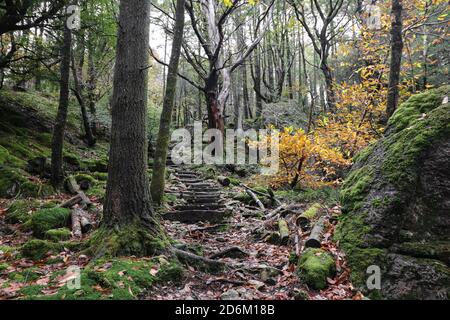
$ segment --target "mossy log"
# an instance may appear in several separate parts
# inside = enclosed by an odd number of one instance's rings
[[[217,179],[219,183],[223,186],[229,186],[231,183],[230,179],[227,177],[221,176],[220,175]]]
[[[303,230],[310,226],[312,220],[314,220],[320,213],[321,206],[319,203],[315,203],[306,210],[299,216],[298,216],[296,220],[296,224],[302,228]]]
[[[66,186],[69,192],[73,194],[75,194],[81,198],[81,202],[84,206],[88,206],[92,205],[92,203],[88,197],[86,195],[80,188],[74,176],[69,176],[66,181]]]
[[[314,226],[308,239],[306,240],[305,245],[306,248],[320,248],[321,246],[321,242],[323,233],[325,226],[325,217],[321,217],[316,223]]]
[[[246,193],[254,200],[259,207],[260,209],[265,210],[265,206],[264,205],[259,199],[254,192],[248,189],[246,189]]]
[[[288,244],[289,240],[289,229],[288,224],[285,219],[280,219],[278,222],[278,226],[280,237],[280,244],[284,245]]]

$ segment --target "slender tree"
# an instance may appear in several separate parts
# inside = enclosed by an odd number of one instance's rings
[[[170,139],[170,128],[172,117],[173,108],[176,91],[178,68],[183,38],[184,20],[184,10],[185,0],[177,0],[176,4],[175,23],[173,32],[174,36],[172,45],[171,54],[168,70],[167,79],[167,83],[165,87],[165,93],[162,112],[161,114],[159,131],[154,159],[152,180],[151,185],[151,193],[154,202],[159,203],[161,202],[164,190],[165,180],[166,160],[168,151],[168,147]]]
[[[53,185],[57,188],[61,187],[64,180],[63,165],[63,151],[64,137],[67,119],[69,99],[69,89],[70,67],[71,58],[72,36],[71,29],[70,31],[65,24],[63,35],[63,43],[61,49],[60,81],[59,105],[53,130],[52,143],[51,163],[52,175],[51,179]]]
[[[403,27],[402,14],[403,9],[402,4],[402,0],[392,0],[392,4],[391,45],[391,51],[390,70],[386,110],[387,120],[392,115],[398,106],[399,96],[399,89],[398,87],[400,79],[400,73],[402,56],[403,46],[402,31]]]

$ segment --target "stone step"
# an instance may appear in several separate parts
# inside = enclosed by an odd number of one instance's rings
[[[206,221],[211,223],[215,223],[222,222],[225,217],[225,212],[216,210],[188,210],[184,211],[176,211],[167,213],[162,216],[164,220],[177,221],[190,224],[196,223],[202,221]]]
[[[216,204],[197,204],[181,205],[175,206],[174,209],[178,211],[197,210],[214,210],[224,208],[224,206],[220,204],[214,203]]]

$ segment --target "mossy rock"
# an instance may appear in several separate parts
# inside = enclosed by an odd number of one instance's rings
[[[54,254],[58,253],[64,249],[64,247],[62,244],[50,242],[51,241],[36,239],[32,239],[23,244],[21,248],[21,252],[24,257],[34,260],[42,260],[49,252]]]
[[[94,179],[101,181],[107,181],[108,173],[106,172],[92,172],[91,175]]]
[[[87,161],[84,162],[84,165],[89,171],[94,172],[107,173],[108,171],[108,161],[106,158],[102,158],[102,159],[91,160]]]
[[[40,238],[44,237],[46,232],[51,229],[63,227],[67,225],[69,221],[71,213],[69,209],[56,207],[57,208],[43,209],[39,210],[33,214],[29,222],[29,226],[32,231],[34,236]]]
[[[97,181],[94,177],[88,174],[80,173],[74,176],[75,179],[78,184],[84,181],[86,181],[92,184],[95,184]]]
[[[17,223],[24,223],[31,219],[31,210],[36,208],[40,205],[38,201],[23,200],[15,200],[8,208],[6,212],[5,217],[6,222],[14,224]]]
[[[313,289],[317,290],[321,290],[327,288],[327,278],[333,278],[336,272],[335,261],[331,254],[321,249],[308,248],[304,251],[299,261],[298,268],[298,273],[301,280]]]
[[[350,268],[353,285],[364,292],[378,298],[402,299],[410,296],[413,291],[420,292],[417,298],[424,299],[442,299],[443,282],[439,283],[436,279],[446,279],[448,272],[441,269],[429,268],[434,277],[423,276],[425,258],[441,260],[447,250],[441,250],[440,253],[428,250],[433,243],[450,243],[450,221],[447,216],[450,211],[450,176],[450,104],[445,99],[450,92],[450,85],[413,96],[400,106],[389,121],[384,137],[361,152],[354,158],[355,162],[341,189],[340,196],[343,212],[334,236],[347,256]],[[383,271],[382,289],[370,292],[365,283],[369,276],[366,272],[370,265],[378,265]],[[396,273],[400,267],[400,262],[407,262],[409,273]],[[399,262],[387,258],[396,253]],[[418,275],[415,279],[407,277],[412,273]],[[413,247],[420,242],[421,246]]]
[[[33,182],[28,179],[28,174],[21,169],[6,166],[2,167],[0,165],[0,198],[10,198],[18,196],[27,197],[42,197],[48,196],[54,193],[54,189],[50,185],[38,182]]]
[[[67,228],[60,228],[56,229],[51,229],[45,232],[45,238],[54,241],[62,241],[70,239],[71,235],[71,231]]]
[[[0,167],[0,198],[9,198],[17,196],[20,192],[20,188],[23,183],[27,182],[27,179],[25,177],[25,173],[21,170],[16,168],[6,167]]]

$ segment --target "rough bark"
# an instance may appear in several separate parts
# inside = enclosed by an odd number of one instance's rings
[[[181,51],[181,47],[183,39],[184,17],[184,8],[185,0],[177,0],[176,15],[176,20],[174,30],[174,36],[170,61],[168,70],[167,81],[163,105],[163,109],[161,114],[159,132],[157,140],[153,168],[153,173],[151,185],[151,192],[153,200],[157,203],[161,202],[164,190],[165,180],[166,162],[168,150],[168,146],[170,141],[170,127],[176,90],[177,79],[179,60]]]
[[[163,234],[158,223],[154,217],[147,170],[147,136],[146,132],[148,84],[147,66],[148,62],[150,2],[138,0],[121,0],[119,10],[119,22],[113,90],[111,141],[108,170],[108,178],[105,197],[103,226],[92,240],[92,246],[95,256],[107,254],[112,255],[147,255],[156,253],[163,245],[156,240]]]
[[[71,31],[66,27],[64,30],[63,44],[61,50],[60,82],[59,106],[53,130],[51,162],[52,166],[52,176],[51,180],[53,185],[57,188],[61,187],[63,180],[64,182],[63,163],[63,152],[64,134],[66,126],[69,100],[69,87],[70,67],[70,63],[72,39]]]

